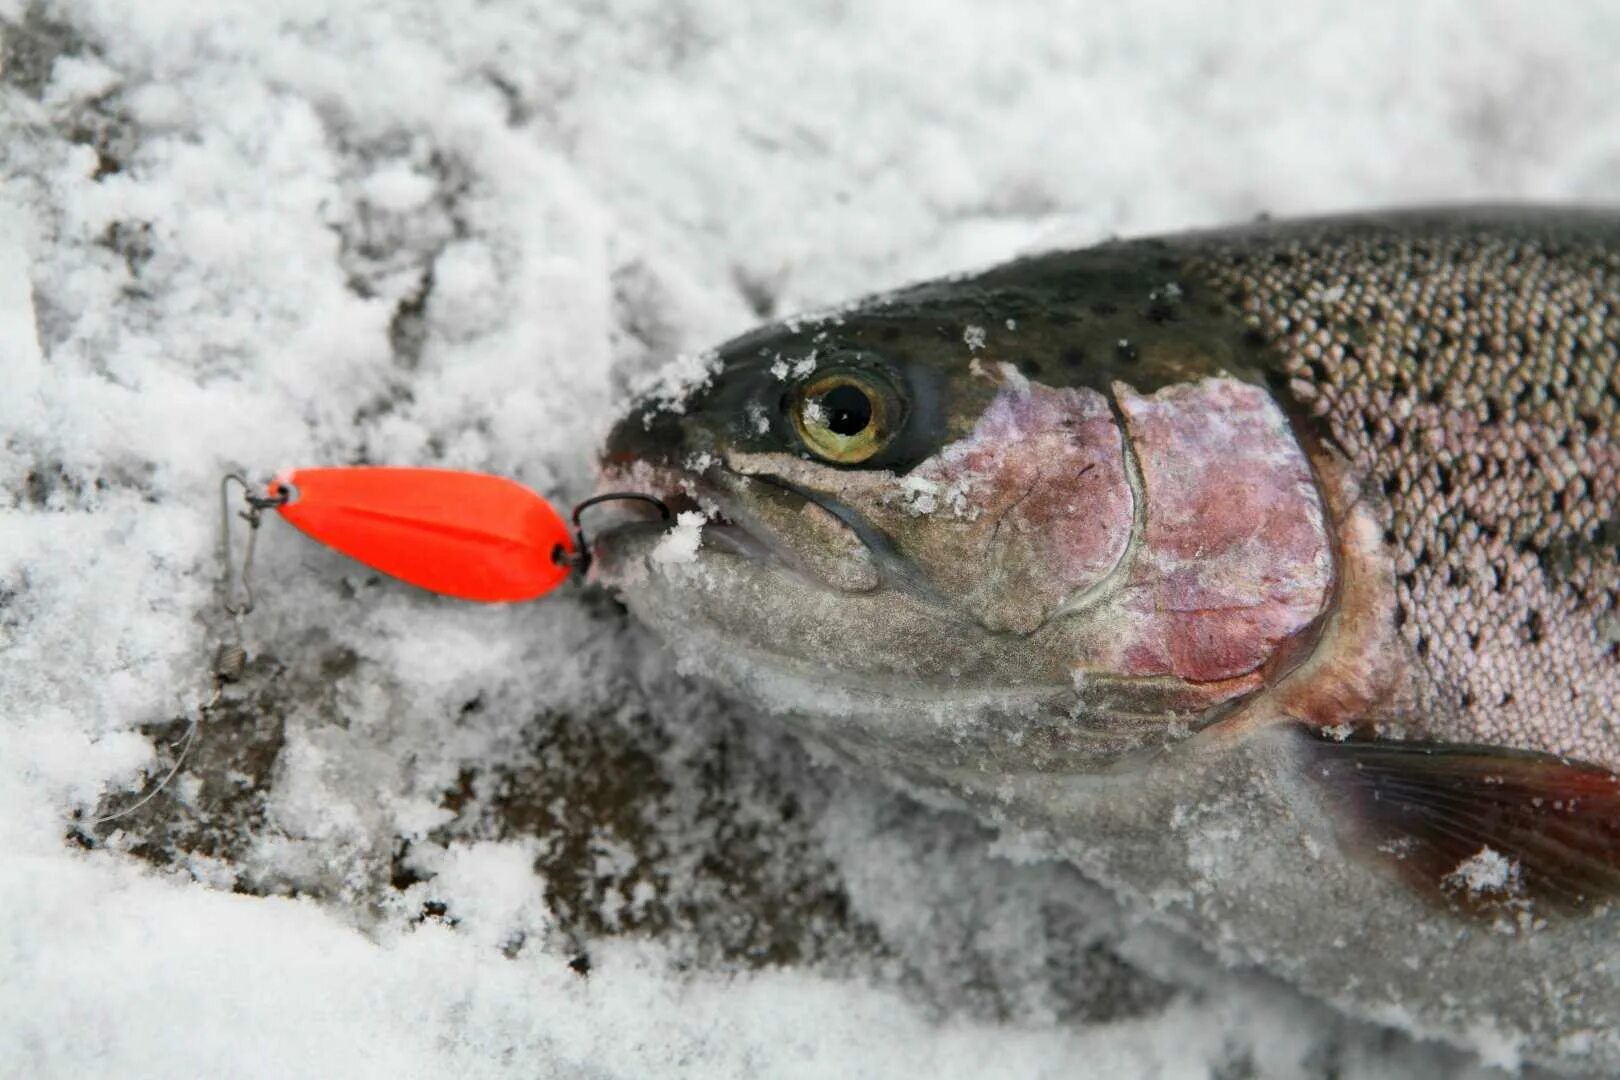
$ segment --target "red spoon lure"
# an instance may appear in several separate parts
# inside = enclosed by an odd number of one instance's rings
[[[268,494],[285,520],[309,536],[377,570],[433,592],[481,602],[513,602],[533,599],[554,589],[576,569],[578,548],[563,517],[544,498],[510,479],[484,474],[438,469],[382,467],[304,468],[283,474],[269,485]]]

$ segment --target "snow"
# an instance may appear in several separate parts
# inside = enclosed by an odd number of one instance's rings
[[[777,359],[771,365],[769,370],[774,377],[781,380],[802,380],[814,371],[817,365],[817,357],[814,350],[808,355],[791,363],[785,360]]]
[[[1476,895],[1508,893],[1516,887],[1519,876],[1519,868],[1512,859],[1484,845],[1478,852],[1462,861],[1446,876],[1447,880]]]
[[[632,396],[648,398],[664,411],[678,414],[684,411],[686,398],[709,384],[718,369],[718,355],[711,351],[692,354],[679,354],[655,370],[650,375],[631,384]]]
[[[701,530],[708,520],[702,512],[686,511],[677,515],[676,524],[669,529],[654,547],[648,556],[654,563],[663,565],[695,563],[702,537]]]
[[[526,607],[469,608],[386,582],[269,520],[259,540],[260,605],[242,627],[253,665],[203,727],[181,781],[113,829],[76,831],[73,820],[136,798],[210,691],[206,659],[226,628],[217,599],[217,481],[224,472],[365,461],[472,468],[509,475],[565,504],[592,488],[591,452],[634,386],[674,400],[712,375],[712,345],[762,319],[816,308],[1041,247],[1278,214],[1486,196],[1613,200],[1620,182],[1620,73],[1610,61],[1619,26],[1608,4],[1445,0],[1426,5],[1204,5],[1178,0],[1056,14],[1044,2],[736,5],[716,1],[486,4],[0,0],[0,666],[0,1061],[22,1075],[1166,1075],[1430,1075],[1466,1067],[1455,1055],[1344,1021],[1256,976],[1220,972],[1199,950],[1140,923],[1066,867],[1017,857],[1018,841],[811,760],[798,744],[676,675],[662,648],[578,588]]]
[[[976,516],[979,508],[969,506],[969,496],[973,483],[972,477],[962,477],[947,484],[913,475],[896,478],[901,504],[907,512],[915,516],[930,515],[943,508],[948,509],[951,515],[959,518]]]

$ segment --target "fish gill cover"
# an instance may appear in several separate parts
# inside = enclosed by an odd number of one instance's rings
[[[1025,843],[827,768],[679,676],[661,651],[601,598],[573,592],[528,608],[470,609],[393,586],[270,525],[260,542],[261,604],[246,625],[253,661],[171,788],[113,829],[75,829],[70,818],[119,804],[162,768],[201,697],[216,618],[214,485],[226,469],[369,461],[490,470],[562,499],[588,491],[591,452],[626,395],[668,356],[693,356],[754,322],[1062,242],[1352,205],[1509,195],[1612,200],[1620,186],[1620,73],[1607,61],[1616,29],[1600,5],[1435,4],[1416,10],[1239,4],[1211,22],[1205,5],[1171,2],[1055,16],[1045,4],[812,5],[772,12],[729,4],[66,4],[0,6],[0,908],[0,1062],[21,1074],[722,1075],[1433,1075],[1474,1071],[1476,1059],[1342,1020],[1259,977],[1221,972],[1196,948],[1136,923],[1067,867],[1040,861]],[[1473,1050],[1508,1064],[1515,1052],[1481,1027]]]

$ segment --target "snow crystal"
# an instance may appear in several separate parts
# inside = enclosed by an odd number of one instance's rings
[[[963,331],[963,341],[971,351],[978,351],[985,347],[987,339],[987,332],[985,328],[977,325],[968,324]]]
[[[1519,877],[1519,867],[1515,861],[1487,846],[1483,846],[1477,853],[1459,863],[1446,877],[1447,882],[1465,889],[1472,894],[1504,894],[1512,892],[1517,888]]]
[[[648,556],[652,561],[663,565],[690,563],[695,561],[702,537],[701,531],[707,520],[703,512],[687,511],[679,514],[675,525],[667,531]]]
[[[394,160],[369,176],[362,182],[362,191],[370,203],[381,210],[393,213],[403,213],[421,208],[434,194],[437,186],[432,177],[416,171],[402,162]]]
[[[819,357],[819,351],[813,350],[806,356],[791,362],[780,358],[774,361],[769,370],[774,377],[783,381],[803,379],[815,371]]]
[[[57,105],[99,97],[112,91],[119,82],[118,72],[99,61],[89,57],[64,56],[57,59],[53,66],[51,80],[44,99],[50,104]]]
[[[631,392],[633,396],[652,403],[655,409],[677,414],[685,413],[686,398],[709,386],[719,369],[719,355],[710,349],[696,353],[678,355],[646,376],[632,383]]]
[[[418,848],[413,858],[414,869],[431,877],[406,889],[406,902],[437,905],[470,938],[487,947],[506,949],[541,943],[550,925],[550,916],[545,900],[545,883],[534,871],[539,841],[530,838],[521,842],[484,841],[447,848]]]
[[[932,513],[938,507],[938,497],[943,488],[940,483],[920,477],[906,476],[898,479],[907,509],[914,514],[921,515]]]
[[[941,509],[947,510],[955,517],[965,517],[970,515],[968,496],[972,486],[971,477],[962,477],[949,484],[914,475],[905,475],[895,478],[899,489],[900,505],[909,513],[916,516],[930,515]]]
[[[710,452],[700,451],[689,455],[683,462],[683,467],[693,473],[702,474],[719,464],[720,459]]]
[[[1020,395],[1029,393],[1030,381],[1015,365],[1007,362],[997,362],[986,365],[980,358],[976,357],[970,361],[969,371],[976,377],[985,379],[996,385],[1003,386]]]

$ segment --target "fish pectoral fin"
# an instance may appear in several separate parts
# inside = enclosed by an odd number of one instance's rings
[[[1467,912],[1489,914],[1534,903],[1580,912],[1620,897],[1620,778],[1606,769],[1556,756],[1488,747],[1358,739],[1343,741],[1313,734],[1306,757],[1313,776],[1333,792],[1332,813],[1360,843],[1423,892]]]

